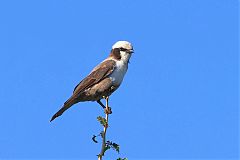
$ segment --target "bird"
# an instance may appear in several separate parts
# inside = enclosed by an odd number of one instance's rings
[[[98,65],[74,88],[73,93],[70,97],[56,113],[51,118],[50,122],[60,116],[68,109],[75,104],[79,102],[91,101],[95,101],[99,104],[104,108],[107,108],[102,104],[101,99],[108,97],[115,91],[119,88],[128,69],[129,60],[134,52],[133,46],[130,42],[126,41],[117,41],[112,47],[111,51],[108,57],[104,60]]]

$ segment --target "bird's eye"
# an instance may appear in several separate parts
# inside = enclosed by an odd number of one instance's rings
[[[119,47],[120,51],[126,51],[127,49],[121,47],[120,49]]]

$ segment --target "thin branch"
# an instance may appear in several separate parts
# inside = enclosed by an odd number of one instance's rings
[[[100,154],[98,156],[98,160],[102,160],[102,156],[103,157],[106,150],[106,134],[108,126],[108,122],[109,114],[110,114],[112,113],[110,108],[108,104],[109,97],[105,97],[106,102],[106,106],[104,107],[106,107],[104,111],[106,115],[105,114],[106,125],[105,123],[104,128],[102,134],[102,145]]]

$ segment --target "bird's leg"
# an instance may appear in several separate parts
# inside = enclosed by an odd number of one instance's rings
[[[102,103],[100,99],[96,101],[98,102],[96,103],[100,104],[103,109],[105,109],[107,107],[103,105],[105,104]]]
[[[111,114],[112,113],[111,109],[108,104],[109,97],[107,96],[108,97],[104,97],[106,101],[106,109],[105,107],[104,111],[106,114]]]

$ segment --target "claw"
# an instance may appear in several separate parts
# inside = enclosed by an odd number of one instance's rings
[[[107,107],[104,109],[104,113],[107,114],[112,114],[111,107]]]

